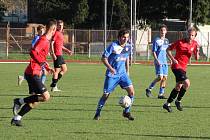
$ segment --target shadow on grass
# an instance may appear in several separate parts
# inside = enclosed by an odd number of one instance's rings
[[[179,138],[183,139],[181,138],[186,139],[207,139],[209,140],[210,138],[210,137],[205,137],[199,136],[201,137],[195,136],[176,136],[166,135],[162,135],[156,134],[158,135],[150,134],[135,134],[128,132],[130,133],[120,133],[106,132],[108,133],[104,132],[69,132],[67,133],[77,134],[81,134],[79,135],[84,134],[88,134],[103,135],[119,135],[124,136],[122,135],[127,136],[133,137],[131,136],[142,137],[149,137],[164,138]]]

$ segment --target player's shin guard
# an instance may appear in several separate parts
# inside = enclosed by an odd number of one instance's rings
[[[130,110],[134,100],[134,96],[128,95],[131,99],[131,103],[132,103],[129,107],[125,108],[124,112],[126,113],[130,112]]]
[[[148,88],[148,89],[152,90],[154,87],[156,83],[157,82],[152,82]]]
[[[27,113],[32,109],[29,104],[25,104],[21,109],[19,113],[18,114],[18,115],[23,116]]]
[[[186,88],[185,90],[182,86],[179,93],[179,94],[177,98],[178,101],[181,101],[182,97],[185,95],[186,91]]]
[[[51,83],[50,87],[55,87],[58,81],[58,79],[52,79],[52,83]]]
[[[23,99],[24,101],[24,103],[29,104],[30,103],[39,102],[38,96],[39,97],[38,95],[31,95],[33,96],[29,96]]]
[[[96,110],[96,114],[100,116],[100,113],[106,101],[106,99],[102,97],[101,97],[98,103],[97,109]]]
[[[60,80],[62,76],[62,74],[60,72],[58,75],[58,80]]]
[[[159,94],[164,94],[165,90],[165,87],[160,87],[159,92]]]
[[[171,92],[169,97],[167,101],[169,103],[173,102],[173,100],[178,96],[176,95],[180,92],[178,91],[174,88]]]

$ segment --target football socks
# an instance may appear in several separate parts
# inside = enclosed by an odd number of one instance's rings
[[[169,97],[167,101],[169,103],[173,102],[173,100],[178,96],[176,95],[180,92],[178,91],[174,88],[171,92]]]

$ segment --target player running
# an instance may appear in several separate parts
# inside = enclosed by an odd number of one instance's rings
[[[56,20],[49,20],[46,26],[46,33],[42,36],[31,50],[30,54],[31,56],[30,62],[25,71],[25,77],[28,83],[29,91],[30,96],[29,96],[25,98],[18,98],[14,99],[14,101],[13,112],[14,116],[11,121],[11,125],[22,126],[21,121],[22,117],[38,104],[38,102],[44,102],[49,100],[50,99],[50,95],[45,85],[42,83],[41,78],[42,68],[44,67],[47,71],[52,72],[54,72],[54,69],[50,68],[46,60],[46,58],[49,52],[50,44],[51,39],[54,34],[56,30]]]
[[[171,69],[174,74],[176,79],[176,83],[175,87],[171,92],[169,98],[168,98],[166,103],[163,106],[163,108],[167,110],[168,112],[172,112],[171,106],[170,104],[174,101],[172,100],[176,99],[175,104],[178,110],[182,112],[183,108],[181,105],[181,100],[185,94],[187,89],[190,87],[190,81],[187,76],[186,74],[187,66],[189,60],[193,52],[196,60],[200,59],[199,58],[199,50],[198,43],[194,40],[197,34],[197,33],[196,29],[192,27],[188,29],[188,37],[177,41],[170,46],[167,50],[167,53],[170,58],[172,61]],[[175,53],[175,58],[172,54],[172,50],[175,50],[176,54]],[[178,94],[178,98],[177,96]]]
[[[54,67],[55,73],[53,75],[52,82],[50,86],[51,86],[51,91],[53,92],[58,91],[62,91],[57,87],[57,83],[61,78],[67,71],[67,66],[65,62],[63,56],[63,51],[62,53],[63,49],[67,54],[72,55],[72,52],[64,46],[64,39],[63,32],[64,22],[62,20],[58,20],[57,23],[57,30],[52,40],[53,40],[51,44],[51,51],[54,62]]]

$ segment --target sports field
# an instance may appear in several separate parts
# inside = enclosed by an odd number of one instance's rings
[[[182,102],[184,106],[184,111],[179,112],[172,103],[173,112],[169,113],[161,108],[165,100],[157,99],[158,87],[157,85],[153,91],[154,98],[147,98],[145,95],[145,89],[154,77],[154,66],[132,65],[130,74],[135,88],[136,95],[132,110],[132,113],[135,118],[135,121],[129,121],[122,117],[122,109],[118,104],[119,97],[127,93],[118,87],[112,94],[102,112],[101,120],[97,121],[93,120],[93,118],[98,100],[102,93],[103,83],[104,79],[105,67],[101,64],[82,64],[68,63],[69,71],[58,84],[63,91],[59,93],[51,93],[52,97],[50,101],[42,104],[37,108],[28,113],[23,119],[23,127],[10,126],[10,122],[12,115],[12,111],[13,99],[17,97],[24,97],[28,95],[27,83],[24,81],[21,86],[17,86],[17,75],[22,74],[27,64],[0,64],[1,69],[0,72],[1,77],[0,92],[0,140],[78,140],[153,140],[197,140],[210,139],[210,66],[192,66],[188,67],[188,76],[191,81],[191,86]],[[166,95],[168,96],[175,83],[174,76],[170,70],[166,91]],[[46,83],[48,89],[51,81],[51,76],[48,76]]]

